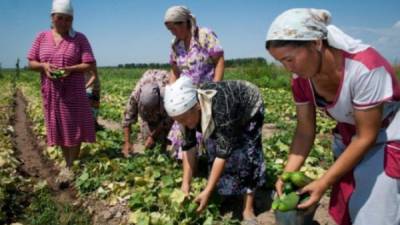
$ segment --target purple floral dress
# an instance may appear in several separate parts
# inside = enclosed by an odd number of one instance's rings
[[[170,65],[176,65],[181,76],[186,76],[190,77],[195,85],[198,85],[204,82],[213,80],[215,71],[215,65],[212,59],[212,57],[222,56],[224,53],[223,49],[215,33],[210,28],[199,28],[197,34],[192,39],[188,50],[186,50],[183,41],[179,41],[173,44],[170,56]],[[178,158],[180,158],[180,152],[182,141],[182,135],[178,124],[175,122],[168,137],[172,143],[173,147],[177,153]],[[197,137],[199,144],[202,136],[198,134]]]
[[[212,81],[214,77],[214,73],[215,65],[213,62],[212,57],[221,56],[224,54],[223,50],[215,33],[211,30],[207,28],[199,28],[197,35],[194,38],[193,36],[188,50],[186,50],[183,41],[179,41],[173,44],[171,53],[170,58],[170,63],[175,64],[178,68],[180,75],[187,76],[191,78],[194,84],[200,84],[206,81]]]

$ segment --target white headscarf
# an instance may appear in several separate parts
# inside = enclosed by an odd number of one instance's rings
[[[362,51],[369,47],[369,45],[365,45],[359,40],[353,38],[346,34],[334,25],[329,25],[331,21],[331,15],[329,11],[321,9],[303,8],[297,8],[293,9],[289,9],[278,16],[272,23],[267,34],[266,41],[279,40],[286,41],[310,41],[322,39],[327,40],[329,45],[335,48],[343,50],[350,53],[354,53]]]
[[[200,103],[201,113],[201,126],[202,130],[203,138],[206,139],[211,135],[214,130],[215,126],[212,117],[212,99],[218,91],[214,90],[208,90],[196,89],[192,82],[190,78],[186,76],[181,76],[172,84],[166,86],[165,90],[164,103],[164,107],[169,116],[173,117],[178,116],[183,114],[189,110],[198,102]]]
[[[197,91],[193,84],[191,79],[186,76],[180,76],[180,78],[176,80],[173,84],[166,85],[165,89],[164,100],[164,107],[169,116],[173,117],[178,116],[183,114],[193,107],[197,102]]]
[[[73,9],[72,4],[70,0],[53,0],[51,12],[51,14],[55,13],[59,13],[66,14],[72,16],[73,16]]]
[[[56,13],[60,13],[69,15],[73,17],[73,11],[72,2],[69,0],[53,0],[52,5],[51,14]],[[75,30],[71,27],[71,28],[68,33],[69,36],[73,38],[74,36],[75,38],[76,34]]]
[[[196,19],[195,17],[187,7],[183,6],[173,6],[169,8],[168,9],[165,14],[164,20],[165,24],[167,22],[183,22],[190,21],[191,27],[191,32],[192,36],[194,36],[197,28],[197,24]]]

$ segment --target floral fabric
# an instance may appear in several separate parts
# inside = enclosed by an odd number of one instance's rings
[[[212,60],[212,57],[216,56],[223,55],[223,50],[217,37],[215,33],[211,30],[207,28],[199,28],[197,35],[192,38],[188,51],[185,47],[183,41],[179,41],[172,45],[172,52],[170,56],[170,63],[175,64],[178,68],[181,76],[188,76],[193,80],[193,84],[197,85],[206,81],[212,81],[214,77],[214,71],[215,65]]]

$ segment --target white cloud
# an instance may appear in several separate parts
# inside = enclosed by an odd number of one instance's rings
[[[393,28],[400,29],[400,20],[396,22],[393,26]]]
[[[393,26],[389,27],[374,28],[364,27],[343,27],[343,30],[349,34],[357,39],[361,39],[364,42],[373,46],[384,56],[390,61],[399,60],[400,58],[400,21],[397,21]]]

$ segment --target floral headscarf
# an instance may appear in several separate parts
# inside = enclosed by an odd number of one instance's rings
[[[267,34],[266,41],[280,40],[285,41],[310,41],[322,39],[327,40],[329,45],[335,48],[343,50],[350,53],[355,53],[364,50],[370,46],[364,44],[359,40],[354,39],[335,26],[330,24],[331,20],[331,15],[329,11],[323,9],[303,8],[296,8],[294,9],[289,9],[278,16],[272,23]]]
[[[196,19],[195,17],[187,7],[183,6],[173,6],[169,8],[168,9],[165,14],[164,20],[165,24],[167,22],[183,22],[190,21],[191,27],[191,32],[192,36],[195,36],[195,33],[197,29],[197,24]]]

